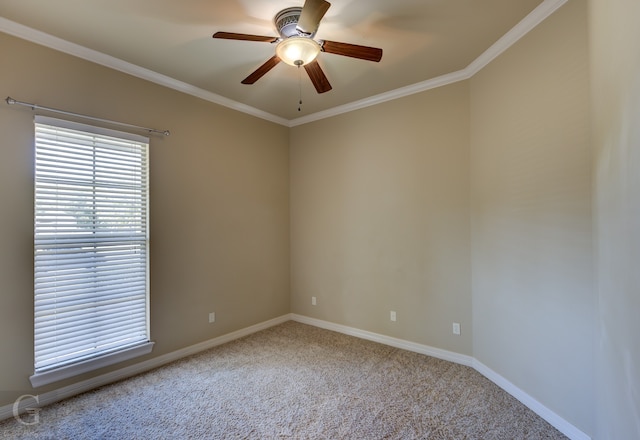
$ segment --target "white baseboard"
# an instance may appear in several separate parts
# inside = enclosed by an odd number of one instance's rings
[[[127,378],[208,349],[283,323],[290,320],[368,340],[472,367],[518,400],[572,440],[590,440],[589,436],[571,424],[528,394],[473,357],[421,344],[305,316],[291,313],[206,341],[127,367],[58,389],[38,395],[38,406],[42,407],[113,382]],[[14,404],[0,406],[0,421],[14,416]],[[19,411],[23,411],[28,404],[33,404],[33,399],[24,399],[19,406]]]
[[[488,367],[473,357],[387,336],[366,331],[317,319],[291,313],[291,320],[365,339],[423,354],[456,363],[472,367],[522,403],[557,429],[571,440],[590,440],[589,436],[548,408],[528,394]]]
[[[285,322],[292,319],[288,314],[276,318],[193,345],[108,373],[42,394],[36,394],[38,399],[38,406],[42,407],[99,387],[145,372],[163,365],[217,346]],[[14,416],[14,404],[0,406],[0,420],[4,420]],[[28,405],[33,406],[34,399],[25,399],[19,402],[18,412],[24,411]]]
[[[474,358],[473,361],[473,368],[518,400],[570,439],[575,440],[589,440],[592,438],[554,412],[521,389],[493,370]]]
[[[472,366],[473,357],[437,348],[421,344],[366,331],[355,328],[321,320],[296,314],[291,314],[291,320],[321,328],[334,331],[345,334],[395,347],[441,359],[468,366]]]

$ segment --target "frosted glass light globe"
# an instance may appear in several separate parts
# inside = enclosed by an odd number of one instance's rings
[[[276,48],[276,53],[281,60],[290,65],[295,66],[300,66],[305,65],[315,60],[321,49],[320,45],[310,38],[304,37],[289,37],[278,44]]]

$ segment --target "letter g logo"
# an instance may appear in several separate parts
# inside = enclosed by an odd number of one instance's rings
[[[20,408],[22,401],[30,398],[34,400],[36,405],[40,404],[39,403],[39,397],[32,395],[26,394],[21,396],[14,402],[13,407],[13,415],[16,420],[20,423],[24,425],[34,425],[39,423],[39,414],[40,408],[34,407],[29,406],[24,409],[29,416],[30,420],[24,420],[20,414]]]

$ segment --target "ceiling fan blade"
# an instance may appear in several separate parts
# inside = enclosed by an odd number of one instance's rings
[[[325,0],[306,0],[300,14],[296,28],[298,31],[308,35],[314,34],[317,30],[322,19],[331,5],[330,3]]]
[[[275,37],[265,36],[261,36],[246,34],[226,32],[216,32],[213,36],[213,38],[221,39],[240,40],[248,41],[267,42],[271,43],[275,42],[279,39]]]
[[[280,58],[276,55],[268,60],[240,83],[244,84],[253,84],[273,68],[280,62]]]
[[[381,61],[383,50],[381,49],[372,47],[356,45],[347,43],[343,43],[325,40],[322,44],[322,50],[325,52],[360,59],[377,62]]]
[[[323,93],[327,92],[332,89],[332,87],[316,59],[310,63],[303,65],[318,93]]]

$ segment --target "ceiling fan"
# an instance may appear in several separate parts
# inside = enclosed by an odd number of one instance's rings
[[[313,40],[318,29],[320,22],[332,4],[324,0],[306,0],[303,7],[293,7],[285,9],[276,14],[273,21],[280,37],[263,36],[226,32],[216,32],[212,38],[277,43],[276,54],[259,67],[240,83],[245,84],[253,84],[273,68],[281,61],[293,66],[304,67],[317,92],[322,93],[329,91],[332,87],[320,66],[316,58],[320,52],[330,53],[369,61],[380,62],[383,49],[325,40]]]

